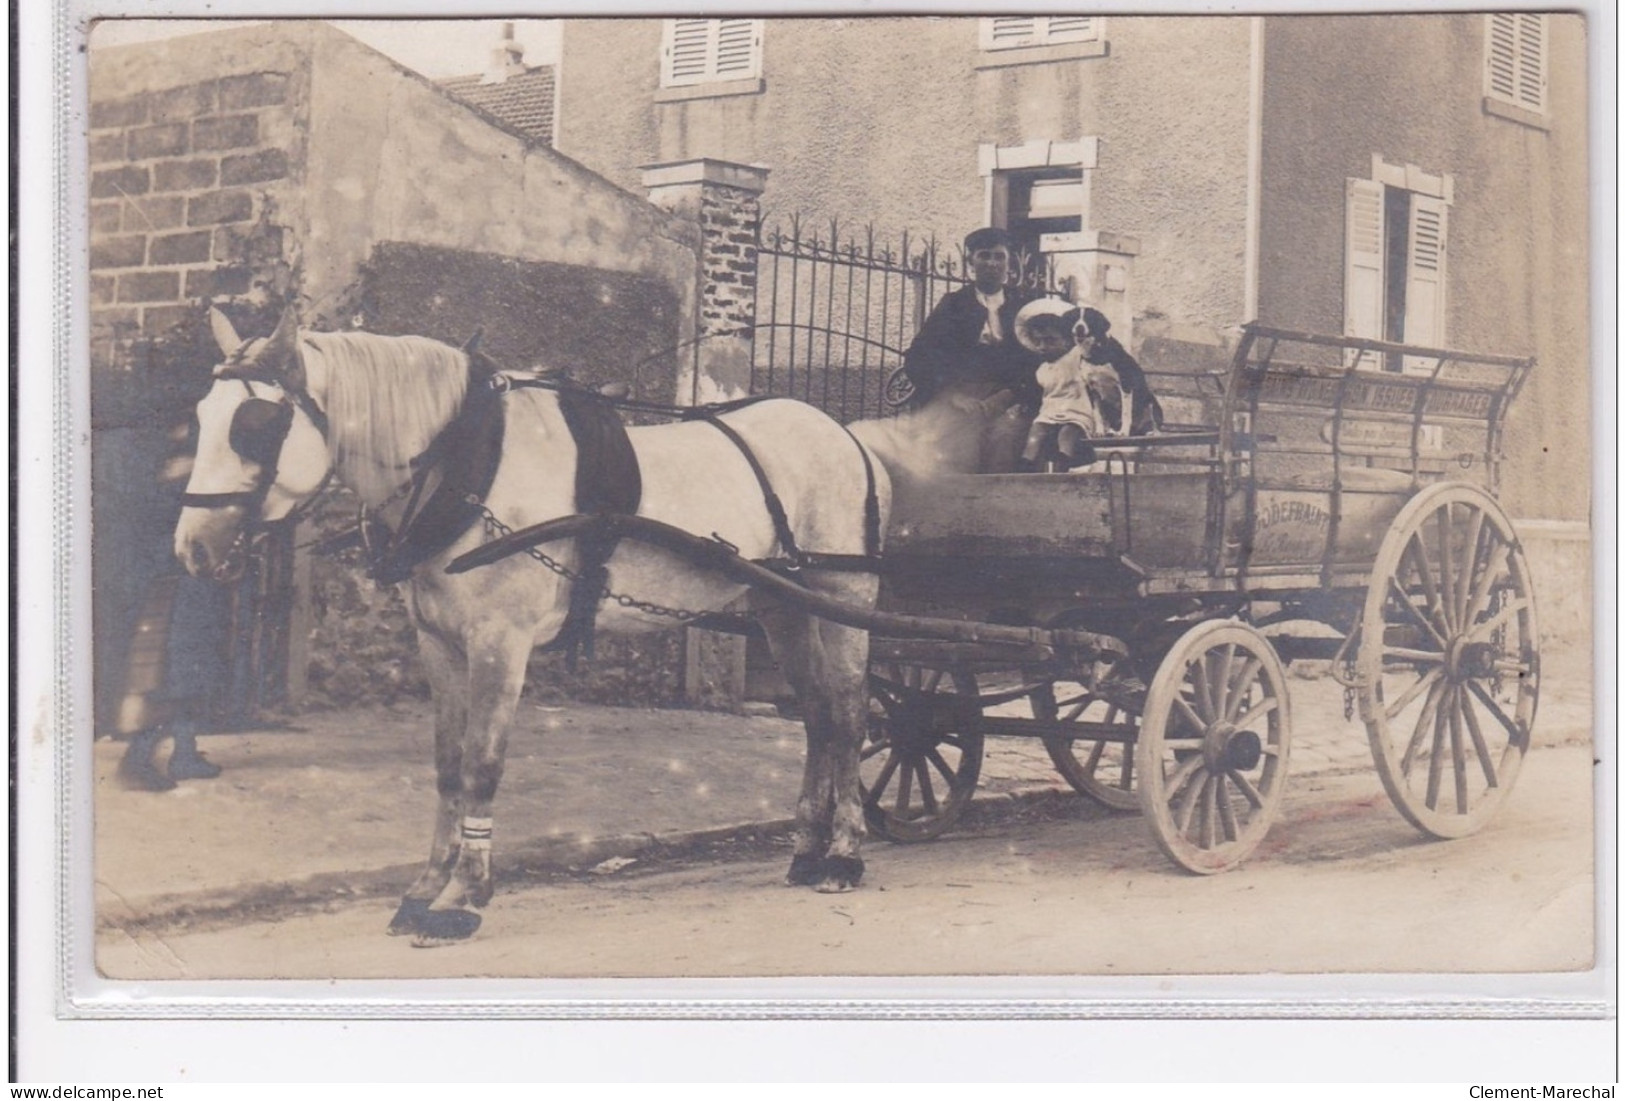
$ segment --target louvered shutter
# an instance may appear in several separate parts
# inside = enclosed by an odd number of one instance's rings
[[[1098,38],[1100,30],[1100,18],[1089,16],[1050,16],[1046,17],[985,17],[982,22],[981,45],[985,51],[1062,43],[1092,41]]]
[[[1412,197],[1408,242],[1406,296],[1403,340],[1407,343],[1435,347],[1444,346],[1446,243],[1448,207],[1442,199],[1413,192]],[[1404,367],[1407,372],[1432,373],[1436,361],[1420,357],[1406,357]]]
[[[1488,15],[1488,42],[1486,52],[1486,94],[1495,98],[1536,113],[1545,112],[1547,33],[1546,17],[1538,13],[1493,13]]]
[[[1383,334],[1384,286],[1383,244],[1384,240],[1384,185],[1375,181],[1350,178],[1346,182],[1345,262],[1345,335],[1381,340]],[[1381,358],[1368,355],[1363,366],[1379,366]]]
[[[749,19],[721,19],[714,21],[717,26],[717,47],[714,73],[717,79],[743,79],[759,75],[757,64],[760,53],[760,21]]]
[[[662,86],[671,87],[703,83],[708,81],[746,79],[759,76],[762,39],[761,21],[752,19],[670,19],[665,21],[662,61]]]
[[[1090,41],[1098,37],[1097,18],[1088,16],[1052,16],[1042,20],[1047,24],[1044,37],[1047,42]]]

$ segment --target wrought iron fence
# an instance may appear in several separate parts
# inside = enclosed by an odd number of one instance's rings
[[[812,403],[844,422],[893,412],[885,397],[887,382],[926,316],[942,295],[968,282],[962,247],[903,234],[896,246],[878,241],[873,226],[843,235],[843,227],[833,221],[817,228],[795,216],[787,223],[761,233],[750,385],[753,393],[792,397]],[[1036,287],[1052,287],[1054,275],[1045,256],[1022,253],[1012,259],[1011,282]]]

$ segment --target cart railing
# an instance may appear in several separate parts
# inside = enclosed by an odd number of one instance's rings
[[[1474,482],[1494,494],[1499,484],[1503,427],[1507,409],[1534,365],[1534,359],[1278,329],[1254,323],[1244,326],[1227,379],[1219,424],[1221,465],[1213,481],[1209,512],[1210,567],[1217,577],[1318,564],[1321,577],[1373,555],[1381,532],[1404,499],[1426,484],[1446,480]]]

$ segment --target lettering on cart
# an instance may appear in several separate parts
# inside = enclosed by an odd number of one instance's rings
[[[1330,519],[1329,511],[1313,502],[1299,499],[1262,500],[1258,508],[1252,559],[1256,563],[1284,563],[1314,559],[1324,550]]]

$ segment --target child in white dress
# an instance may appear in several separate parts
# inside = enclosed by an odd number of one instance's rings
[[[1096,455],[1088,440],[1124,434],[1122,388],[1116,373],[1108,366],[1089,363],[1074,336],[1081,310],[1062,299],[1049,298],[1036,301],[1023,308],[1015,321],[1016,336],[1023,346],[1045,358],[1034,374],[1044,396],[1023,452],[1021,470],[1037,471],[1044,456],[1054,454],[1057,469],[1062,471],[1094,463]]]

